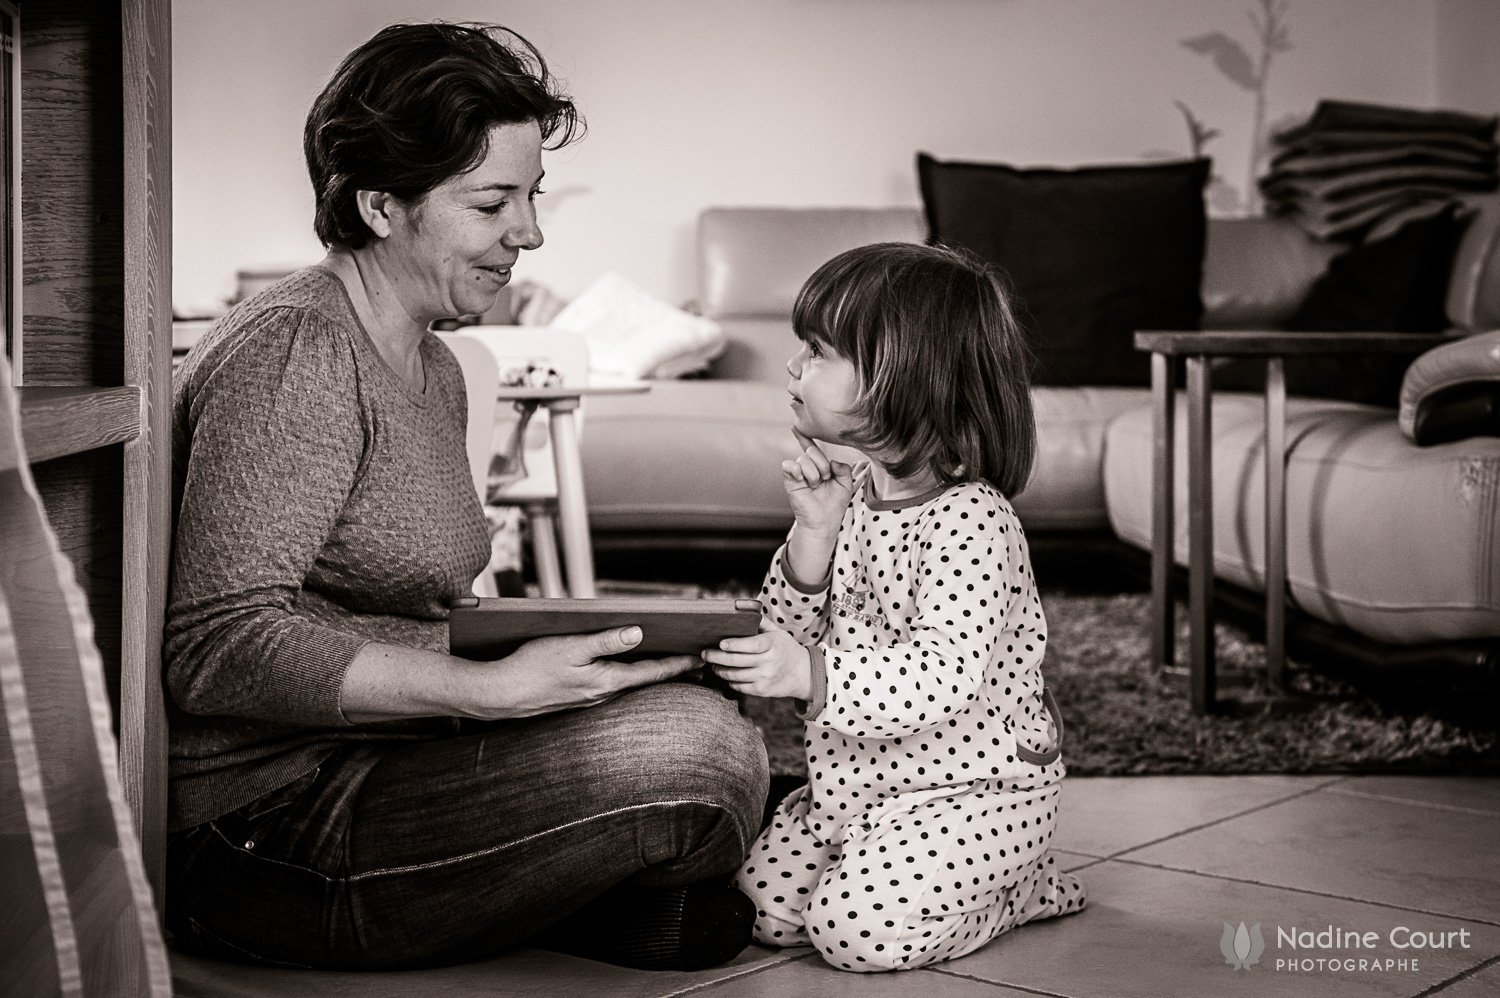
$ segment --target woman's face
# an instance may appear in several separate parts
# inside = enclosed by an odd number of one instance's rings
[[[542,246],[543,237],[536,220],[535,199],[542,176],[540,129],[535,122],[496,125],[490,129],[488,153],[472,171],[447,179],[415,204],[392,200],[390,236],[381,242],[383,261],[407,312],[424,326],[433,319],[485,313],[493,306],[500,291],[509,281],[520,250]]]

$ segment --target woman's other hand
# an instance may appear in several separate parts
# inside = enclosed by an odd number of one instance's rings
[[[660,682],[701,667],[698,657],[685,655],[628,662],[615,661],[610,657],[627,652],[641,642],[641,630],[637,625],[597,633],[539,638],[526,643],[506,658],[489,664],[495,673],[494,702],[476,704],[476,716],[494,718],[524,717],[597,704],[631,688]]]
[[[762,629],[756,636],[722,639],[718,649],[707,649],[702,653],[703,659],[712,665],[714,673],[726,682],[738,693],[761,697],[809,699],[811,695],[812,669],[809,651],[788,633],[763,623]]]
[[[445,654],[374,642],[361,647],[346,670],[340,692],[340,710],[347,721],[358,723],[414,717],[453,716],[493,720],[526,717],[597,704],[631,688],[666,680],[701,667],[699,657],[685,655],[629,662],[611,660],[640,643],[641,628],[633,626],[595,633],[542,638],[527,642],[506,658],[492,661],[472,661]]]

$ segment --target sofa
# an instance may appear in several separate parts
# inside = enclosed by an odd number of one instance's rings
[[[1500,687],[1500,438],[1482,434],[1423,448],[1403,434],[1393,407],[1292,396],[1288,401],[1288,650],[1296,657],[1329,658],[1351,677],[1408,678],[1412,669],[1448,687]],[[923,241],[927,228],[920,208],[713,208],[703,211],[697,226],[698,307],[727,333],[727,348],[703,377],[655,382],[649,395],[590,400],[582,449],[595,546],[645,559],[675,551],[728,547],[767,553],[791,523],[776,469],[796,449],[788,428],[785,361],[797,349],[789,318],[796,290],[817,265],[845,248],[882,240]],[[1013,502],[1033,542],[1105,540],[1109,551],[1142,564],[1150,546],[1152,423],[1149,387],[1035,387],[1039,448],[1032,481]],[[1339,251],[1281,219],[1209,219],[1201,289],[1204,329],[1279,329]],[[1215,567],[1221,601],[1252,616],[1262,590],[1262,407],[1258,393],[1216,391],[1213,402]],[[1476,215],[1464,233],[1449,278],[1445,311],[1455,334],[1500,329],[1500,195],[1471,198]],[[1186,563],[1186,473],[1177,473],[1177,561]],[[1179,428],[1177,461],[1185,463],[1185,432]]]

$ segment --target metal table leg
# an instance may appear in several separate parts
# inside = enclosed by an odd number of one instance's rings
[[[1172,591],[1175,539],[1174,510],[1174,479],[1175,397],[1174,382],[1175,364],[1172,356],[1162,353],[1152,353],[1152,392],[1154,403],[1153,450],[1153,499],[1151,589],[1152,599],[1151,648],[1152,664],[1159,668],[1172,665],[1175,657],[1175,608]]]
[[[1189,655],[1191,698],[1194,710],[1200,713],[1211,712],[1217,701],[1215,650],[1212,601],[1214,580],[1211,405],[1211,381],[1208,356],[1191,355],[1186,358],[1188,401],[1189,598]]]
[[[1285,669],[1286,543],[1286,495],[1285,462],[1286,397],[1283,361],[1281,357],[1268,357],[1266,371],[1265,421],[1265,539],[1266,655],[1268,682],[1273,691],[1279,692],[1284,689]]]

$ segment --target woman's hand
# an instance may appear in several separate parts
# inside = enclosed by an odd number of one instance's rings
[[[493,720],[525,717],[596,704],[632,688],[666,680],[702,666],[696,655],[629,662],[612,661],[610,657],[627,651],[641,642],[641,628],[633,626],[603,632],[542,638],[527,642],[506,658],[493,661],[472,661],[436,652],[374,642],[362,646],[346,670],[340,692],[340,710],[348,722],[359,723],[413,717],[454,716]]]
[[[782,462],[783,482],[798,526],[807,532],[818,535],[836,535],[852,497],[853,487],[852,466],[829,458],[815,441],[793,427],[792,432],[803,450],[797,459]]]
[[[610,656],[627,652],[641,641],[641,628],[631,626],[592,634],[556,636],[531,640],[504,659],[487,664],[495,678],[492,697],[477,704],[475,716],[490,718],[524,717],[598,704],[632,688],[663,681],[700,667],[698,658],[686,655],[629,662],[612,661]]]
[[[713,665],[713,671],[737,692],[760,697],[810,699],[812,685],[810,653],[788,633],[763,623],[761,632],[753,636],[723,639],[717,649],[708,649],[702,653],[704,660]]]

